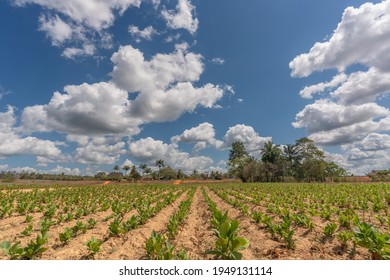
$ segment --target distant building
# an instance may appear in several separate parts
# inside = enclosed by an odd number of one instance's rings
[[[345,181],[348,182],[372,182],[372,179],[370,177],[366,176],[346,176]]]

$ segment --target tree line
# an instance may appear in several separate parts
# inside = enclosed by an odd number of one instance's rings
[[[261,153],[261,157],[257,159],[249,155],[242,142],[238,141],[234,142],[229,152],[228,166],[229,166],[228,172],[232,177],[239,178],[244,182],[270,182],[293,181],[302,181],[306,182],[332,180],[337,181],[343,180],[347,174],[345,170],[332,161],[327,161],[324,152],[316,147],[313,141],[308,138],[302,138],[295,141],[295,143],[282,146],[276,145],[270,140],[265,143]]]
[[[125,165],[121,167],[115,165],[113,169],[114,172],[108,174],[105,172],[100,172],[95,175],[95,179],[108,180],[117,180],[124,179],[133,181],[144,180],[178,180],[193,179],[197,180],[202,179],[209,179],[220,180],[229,175],[225,174],[219,171],[213,170],[209,172],[201,172],[195,169],[188,174],[180,169],[175,169],[165,163],[163,159],[156,160],[154,165],[156,170],[153,171],[152,168],[145,163],[140,163],[138,166],[134,165]],[[120,172],[121,168],[124,172]]]

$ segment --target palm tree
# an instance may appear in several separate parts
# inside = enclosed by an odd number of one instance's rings
[[[289,144],[283,147],[284,158],[285,156],[286,161],[290,162],[291,164],[295,163],[298,159],[299,153],[296,145],[290,144]]]
[[[283,155],[286,162],[287,172],[290,176],[293,175],[294,175],[294,170],[293,170],[299,160],[299,154],[298,147],[295,145],[293,144],[289,144],[283,147]]]
[[[122,167],[123,171],[124,169],[127,176],[128,174],[129,169],[130,171],[130,166],[129,165],[125,165]]]
[[[150,174],[151,172],[151,168],[148,167],[147,164],[143,163],[141,163],[140,162],[139,167],[142,171],[142,175],[144,176]]]
[[[113,169],[115,172],[118,172],[120,168],[119,167],[118,165],[115,165]]]
[[[164,160],[160,159],[158,160],[156,160],[155,165],[156,163],[156,167],[157,165],[159,169],[158,174],[159,181],[161,179],[160,175],[161,171],[162,168],[166,166],[165,165]]]
[[[263,148],[261,152],[262,154],[262,161],[272,163],[276,163],[277,159],[279,158],[281,154],[281,150],[279,149],[278,145],[273,144],[272,140],[270,140],[265,143]]]

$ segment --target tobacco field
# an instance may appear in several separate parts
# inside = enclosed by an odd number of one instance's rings
[[[390,184],[317,184],[259,183],[253,184],[231,183],[199,183],[193,184],[123,184],[66,186],[62,185],[0,185],[0,260],[23,259],[69,260],[92,259],[114,260],[123,259],[194,259],[242,259],[250,260],[273,259],[302,259],[351,260],[390,259]]]

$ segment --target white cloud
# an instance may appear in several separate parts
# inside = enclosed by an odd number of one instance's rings
[[[363,175],[368,173],[373,170],[379,170],[388,169],[390,162],[390,136],[386,134],[372,133],[358,141],[350,144],[342,145],[343,154],[331,154],[332,158],[336,159],[335,162],[346,169],[350,172],[356,175]]]
[[[390,117],[388,116],[377,121],[369,120],[344,127],[340,127],[329,131],[322,131],[314,133],[310,135],[310,139],[322,145],[338,145],[351,143],[355,141],[359,141],[371,133],[390,131]]]
[[[63,167],[58,165],[54,168],[49,170],[44,171],[40,171],[40,173],[56,174],[60,174],[64,173],[65,175],[69,175],[78,176],[82,173],[81,172],[78,168],[71,169],[73,168]]]
[[[175,52],[170,54],[157,54],[148,61],[144,59],[143,53],[131,46],[121,47],[118,52],[112,56],[112,60],[115,65],[112,73],[113,81],[122,88],[130,92],[139,92],[140,94],[130,103],[129,108],[130,114],[142,119],[145,122],[156,122],[171,121],[177,119],[183,112],[191,112],[195,110],[197,106],[202,106],[210,109],[223,96],[223,90],[218,86],[207,84],[202,87],[198,88],[193,87],[192,82],[198,81],[203,70],[202,56],[187,51],[188,44],[181,44],[176,46]]]
[[[301,128],[305,127],[309,133],[332,130],[337,128],[344,127],[374,119],[375,118],[389,116],[389,110],[375,103],[370,103],[358,105],[354,105],[346,106],[335,103],[328,100],[318,100],[313,104],[307,105],[303,110],[296,115],[296,122],[292,123],[294,127]]]
[[[18,134],[14,127],[17,121],[15,116],[13,107],[9,106],[8,107],[6,112],[0,112],[0,157],[6,157],[10,156],[26,154],[38,156],[42,156],[50,158],[57,158],[61,156],[61,151],[56,143],[48,140],[44,140],[29,136],[28,137],[24,137]]]
[[[63,167],[58,165],[54,168],[49,170],[38,170],[34,168],[28,166],[22,167],[14,167],[12,168],[7,165],[0,165],[0,171],[7,171],[19,173],[30,173],[51,174],[60,174],[64,173],[66,175],[75,175],[77,176],[81,174],[80,170],[77,168],[72,169],[67,167]]]
[[[167,144],[159,140],[155,140],[149,136],[148,138],[144,138],[134,142],[129,143],[129,154],[137,160],[154,166],[155,161],[159,159],[163,159],[166,165],[168,165],[176,169],[180,169],[186,172],[190,172],[195,169],[199,171],[205,171],[213,164],[213,160],[211,158],[203,156],[197,156],[191,157],[188,153],[178,150],[177,144]]]
[[[167,26],[172,29],[184,29],[188,30],[192,34],[196,32],[198,28],[199,23],[198,19],[193,16],[194,7],[189,0],[179,0],[176,7],[176,11],[170,10],[162,10],[162,16],[167,22]]]
[[[366,3],[358,8],[349,7],[345,10],[341,21],[331,37],[327,42],[316,42],[309,52],[298,56],[294,60],[290,62],[293,77],[305,77],[316,71],[335,68],[343,72],[348,66],[356,64],[362,64],[371,67],[375,67],[383,71],[389,71],[390,50],[390,1],[383,1],[376,4],[370,3]]]
[[[142,41],[142,39],[149,40],[149,41],[151,40],[153,35],[158,34],[158,32],[151,26],[146,27],[142,30],[137,27],[138,26],[130,25],[128,29],[129,33],[134,37],[137,43],[138,43]]]
[[[170,36],[166,37],[164,41],[167,43],[170,43],[174,41],[178,41],[180,39],[181,35],[182,34],[178,33],[174,35],[168,35]]]
[[[174,83],[189,81],[198,81],[204,68],[202,55],[188,52],[188,44],[178,44],[175,48],[175,52],[168,54],[163,54],[159,53],[152,57],[149,61],[145,60],[143,53],[139,50],[134,48],[130,45],[119,48],[118,52],[114,53],[111,59],[115,66],[112,73],[113,81],[122,88],[130,92],[143,92],[158,89],[166,89]]]
[[[300,91],[300,96],[307,99],[311,99],[315,93],[320,93],[327,89],[328,88],[333,88],[339,85],[344,82],[347,78],[347,74],[342,73],[333,77],[331,81],[324,83],[320,83],[318,84],[305,87],[304,89]]]
[[[15,4],[19,6],[24,6],[27,4],[36,4],[54,13],[63,15],[67,17],[71,20],[79,24],[83,24],[97,31],[110,27],[113,23],[115,19],[115,13],[119,13],[121,15],[131,6],[139,7],[141,3],[141,0],[107,0],[103,1],[99,0],[69,0],[65,1],[61,0],[10,0]]]
[[[355,142],[354,144],[345,145],[344,148],[347,148],[356,147],[363,151],[374,151],[385,150],[390,149],[390,135],[386,134],[375,133],[371,133],[359,142]]]
[[[61,19],[58,15],[56,15],[52,17],[47,17],[42,15],[39,20],[40,24],[40,28],[38,28],[42,31],[45,31],[50,38],[51,38],[52,44],[56,46],[60,45],[65,41],[71,38],[72,36],[72,27]]]
[[[65,86],[66,95],[56,91],[48,104],[43,106],[39,106],[26,107],[22,114],[22,118],[23,128],[27,131],[37,131],[37,129],[62,131],[72,134],[81,135],[112,134],[133,135],[139,133],[138,126],[142,121],[131,117],[127,111],[128,101],[127,92],[118,88],[114,84],[102,82],[94,84],[84,84],[77,86]],[[36,122],[29,122],[32,118]]]
[[[261,137],[253,128],[253,127],[242,124],[238,124],[234,126],[229,128],[224,137],[225,143],[225,147],[230,147],[234,142],[239,141],[243,143],[245,148],[247,152],[254,156],[259,156],[260,150],[264,147],[264,143],[269,140],[271,140],[271,137]]]
[[[125,143],[119,139],[121,138],[104,136],[98,137],[88,137],[88,139],[77,137],[72,137],[67,139],[72,139],[78,143],[79,145],[76,150],[75,160],[80,163],[85,164],[90,164],[94,165],[101,164],[115,164],[119,159],[121,155],[126,153],[125,147]]]
[[[62,51],[62,56],[63,56],[70,59],[77,57],[84,56],[91,56],[95,54],[96,48],[93,44],[86,43],[80,48],[69,47],[64,49],[63,53]]]
[[[218,149],[223,146],[223,141],[215,139],[215,130],[212,124],[206,122],[190,129],[187,129],[180,135],[175,136],[171,138],[172,143],[184,142],[191,143],[195,143],[194,150],[196,152],[207,147],[207,143],[211,145]]]
[[[132,167],[133,165],[134,167],[134,164],[131,160],[127,159],[122,163],[121,167],[128,166]]]
[[[44,11],[39,18],[39,30],[45,32],[52,42],[54,46],[61,47],[65,43],[69,44],[65,48],[62,55],[67,58],[72,58],[76,56],[90,56],[95,54],[97,48],[101,47],[105,48],[111,46],[111,36],[105,32],[113,25],[117,16],[122,16],[125,11],[130,7],[139,7],[142,0],[65,0],[10,0],[14,5],[22,7],[31,4],[39,5]]]
[[[6,95],[10,94],[12,92],[7,90],[6,90],[0,83],[0,100]]]
[[[212,61],[212,63],[216,64],[221,65],[225,63],[225,60],[221,58],[217,57],[215,58],[214,58],[210,61]]]
[[[376,68],[370,68],[367,72],[357,71],[359,72],[352,73],[344,83],[334,91],[331,94],[331,96],[337,98],[341,104],[362,104],[368,102],[375,102],[378,97],[390,93],[390,72],[383,72]]]

